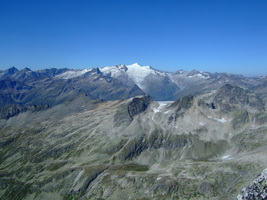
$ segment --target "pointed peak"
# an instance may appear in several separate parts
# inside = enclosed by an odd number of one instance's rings
[[[23,72],[28,72],[33,71],[29,68],[26,67],[21,70]]]
[[[138,63],[134,63],[130,65],[127,65],[128,69],[129,67],[136,68],[147,68],[151,69],[151,67],[149,66],[145,66]]]
[[[8,69],[7,68],[7,72],[10,74],[13,74],[19,71],[18,69],[13,66],[14,67],[12,67]]]
[[[90,71],[93,72],[94,70],[95,69],[96,73],[99,74],[103,74],[99,68],[98,67],[96,68],[94,68]]]
[[[26,67],[22,70],[29,71],[33,71],[29,68]]]
[[[132,67],[143,67],[138,63],[134,63],[126,66],[129,67],[129,66]]]

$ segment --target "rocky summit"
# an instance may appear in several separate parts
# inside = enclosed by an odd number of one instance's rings
[[[148,66],[134,64],[129,66],[123,65],[80,70],[58,69],[50,69],[35,71],[28,69],[19,70],[12,68],[0,72],[0,200],[79,199],[84,200],[91,199],[124,200],[201,199],[219,200],[232,199],[266,199],[267,138],[267,112],[266,77],[249,78],[238,75],[192,71],[163,72]]]

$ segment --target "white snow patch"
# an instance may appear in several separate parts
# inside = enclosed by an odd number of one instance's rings
[[[200,127],[201,126],[205,126],[206,124],[202,122],[199,122]]]
[[[111,74],[110,75],[111,77],[116,78],[119,76],[123,75],[124,74],[125,74],[127,69],[126,66],[122,65],[118,65],[120,66],[109,66],[101,68],[100,69],[101,72],[105,75]]]
[[[158,108],[154,108],[153,110],[155,113],[160,112],[159,106]]]
[[[206,79],[210,78],[208,74],[204,73],[205,74],[199,74],[201,73],[197,74],[196,74],[192,76],[188,76],[188,78],[198,77],[199,78]]]
[[[165,107],[165,106],[170,104],[174,102],[172,101],[158,101],[158,105],[159,103],[158,107],[153,109],[154,112],[156,113],[161,111],[161,109]],[[169,112],[170,111],[166,111],[165,113]]]
[[[231,160],[233,158],[229,155],[225,155],[221,157],[221,160]]]
[[[88,72],[92,71],[92,69],[85,69],[83,70],[73,70],[67,71],[61,74],[55,76],[56,78],[65,79],[69,79],[73,78],[78,77]]]
[[[224,118],[219,119],[217,118],[212,118],[211,116],[207,116],[207,118],[212,119],[213,119],[219,122],[224,123],[231,121],[231,119],[228,120]]]
[[[139,88],[144,89],[142,86],[142,82],[143,82],[146,76],[151,75],[164,75],[164,73],[153,69],[149,66],[142,66],[137,63],[135,63],[131,65],[110,66],[101,68],[100,67],[100,71],[105,75],[110,74],[112,78],[113,77],[115,78],[122,75],[127,75]]]
[[[175,101],[158,101],[159,104],[163,106],[173,103]]]
[[[130,65],[127,66],[128,70],[127,71],[128,76],[136,83],[134,84],[138,85],[141,89],[142,87],[141,83],[143,82],[144,78],[150,74],[157,74],[154,72],[156,71],[150,68],[152,67],[148,66],[141,66],[137,63]]]
[[[214,119],[222,123],[227,123],[225,122],[229,121],[224,118],[222,118],[220,119],[216,118]]]

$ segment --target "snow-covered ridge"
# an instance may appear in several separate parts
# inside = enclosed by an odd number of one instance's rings
[[[119,65],[117,66],[109,66],[100,68],[100,71],[105,75],[110,75],[111,77],[115,77],[115,78],[125,74],[127,70],[127,67],[124,65]]]
[[[137,63],[135,63],[131,65],[126,65],[110,66],[99,68],[100,71],[105,75],[112,76],[110,77],[116,78],[120,76],[128,76],[130,80],[131,80],[137,85],[141,88],[144,88],[142,87],[142,83],[147,75],[165,75],[165,73],[153,69],[149,66],[142,66]],[[70,70],[61,74],[57,75],[56,78],[65,79],[69,79],[73,78],[78,77],[92,70],[93,69],[84,69],[82,70]]]
[[[211,77],[206,73],[199,73],[197,74],[188,76],[188,78],[192,78],[195,77],[205,79],[207,79]]]
[[[100,68],[100,71],[105,75],[109,75],[112,77],[116,78],[123,75],[127,75],[136,85],[142,89],[143,87],[142,83],[147,75],[164,75],[164,73],[153,69],[149,66],[141,66],[141,65],[137,63],[133,63],[135,64],[129,65],[110,66],[106,67]]]
[[[92,71],[92,69],[85,69],[81,70],[73,70],[67,71],[63,73],[56,76],[55,76],[56,78],[65,79],[69,79],[73,78],[78,77],[88,72]]]
[[[143,66],[137,63],[133,63],[135,64],[128,65],[124,65],[108,66],[99,68],[99,69],[104,75],[109,76],[113,78],[124,77],[130,80],[138,86],[139,88],[144,89],[145,85],[144,81],[147,76],[165,76],[169,78],[175,83],[177,82],[177,79],[184,78],[188,78],[193,80],[196,79],[206,79],[210,78],[209,74],[205,72],[199,71],[194,71],[188,72],[183,70],[179,70],[175,76],[172,75],[172,72],[166,72],[154,69],[149,66]],[[85,69],[81,70],[70,70],[56,76],[56,78],[65,79],[69,79],[81,76],[86,73],[92,70],[93,69]]]
[[[155,70],[151,69],[151,67],[149,66],[142,66],[137,63],[130,65],[127,66],[128,69],[126,73],[128,74],[128,75],[135,83],[136,84],[141,87],[141,83],[142,83],[145,77],[151,74],[156,74]]]

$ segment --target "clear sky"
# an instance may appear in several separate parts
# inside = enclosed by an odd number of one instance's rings
[[[196,69],[204,71],[238,73],[246,75],[267,75],[267,0],[261,0],[75,0],[71,1],[65,0],[0,0],[0,70],[13,66],[20,68],[28,67],[34,70],[54,67],[61,68],[66,67],[76,69],[98,67],[121,64],[131,64],[137,62],[143,65],[150,65],[155,68],[168,71],[175,71],[179,69],[189,70]]]

